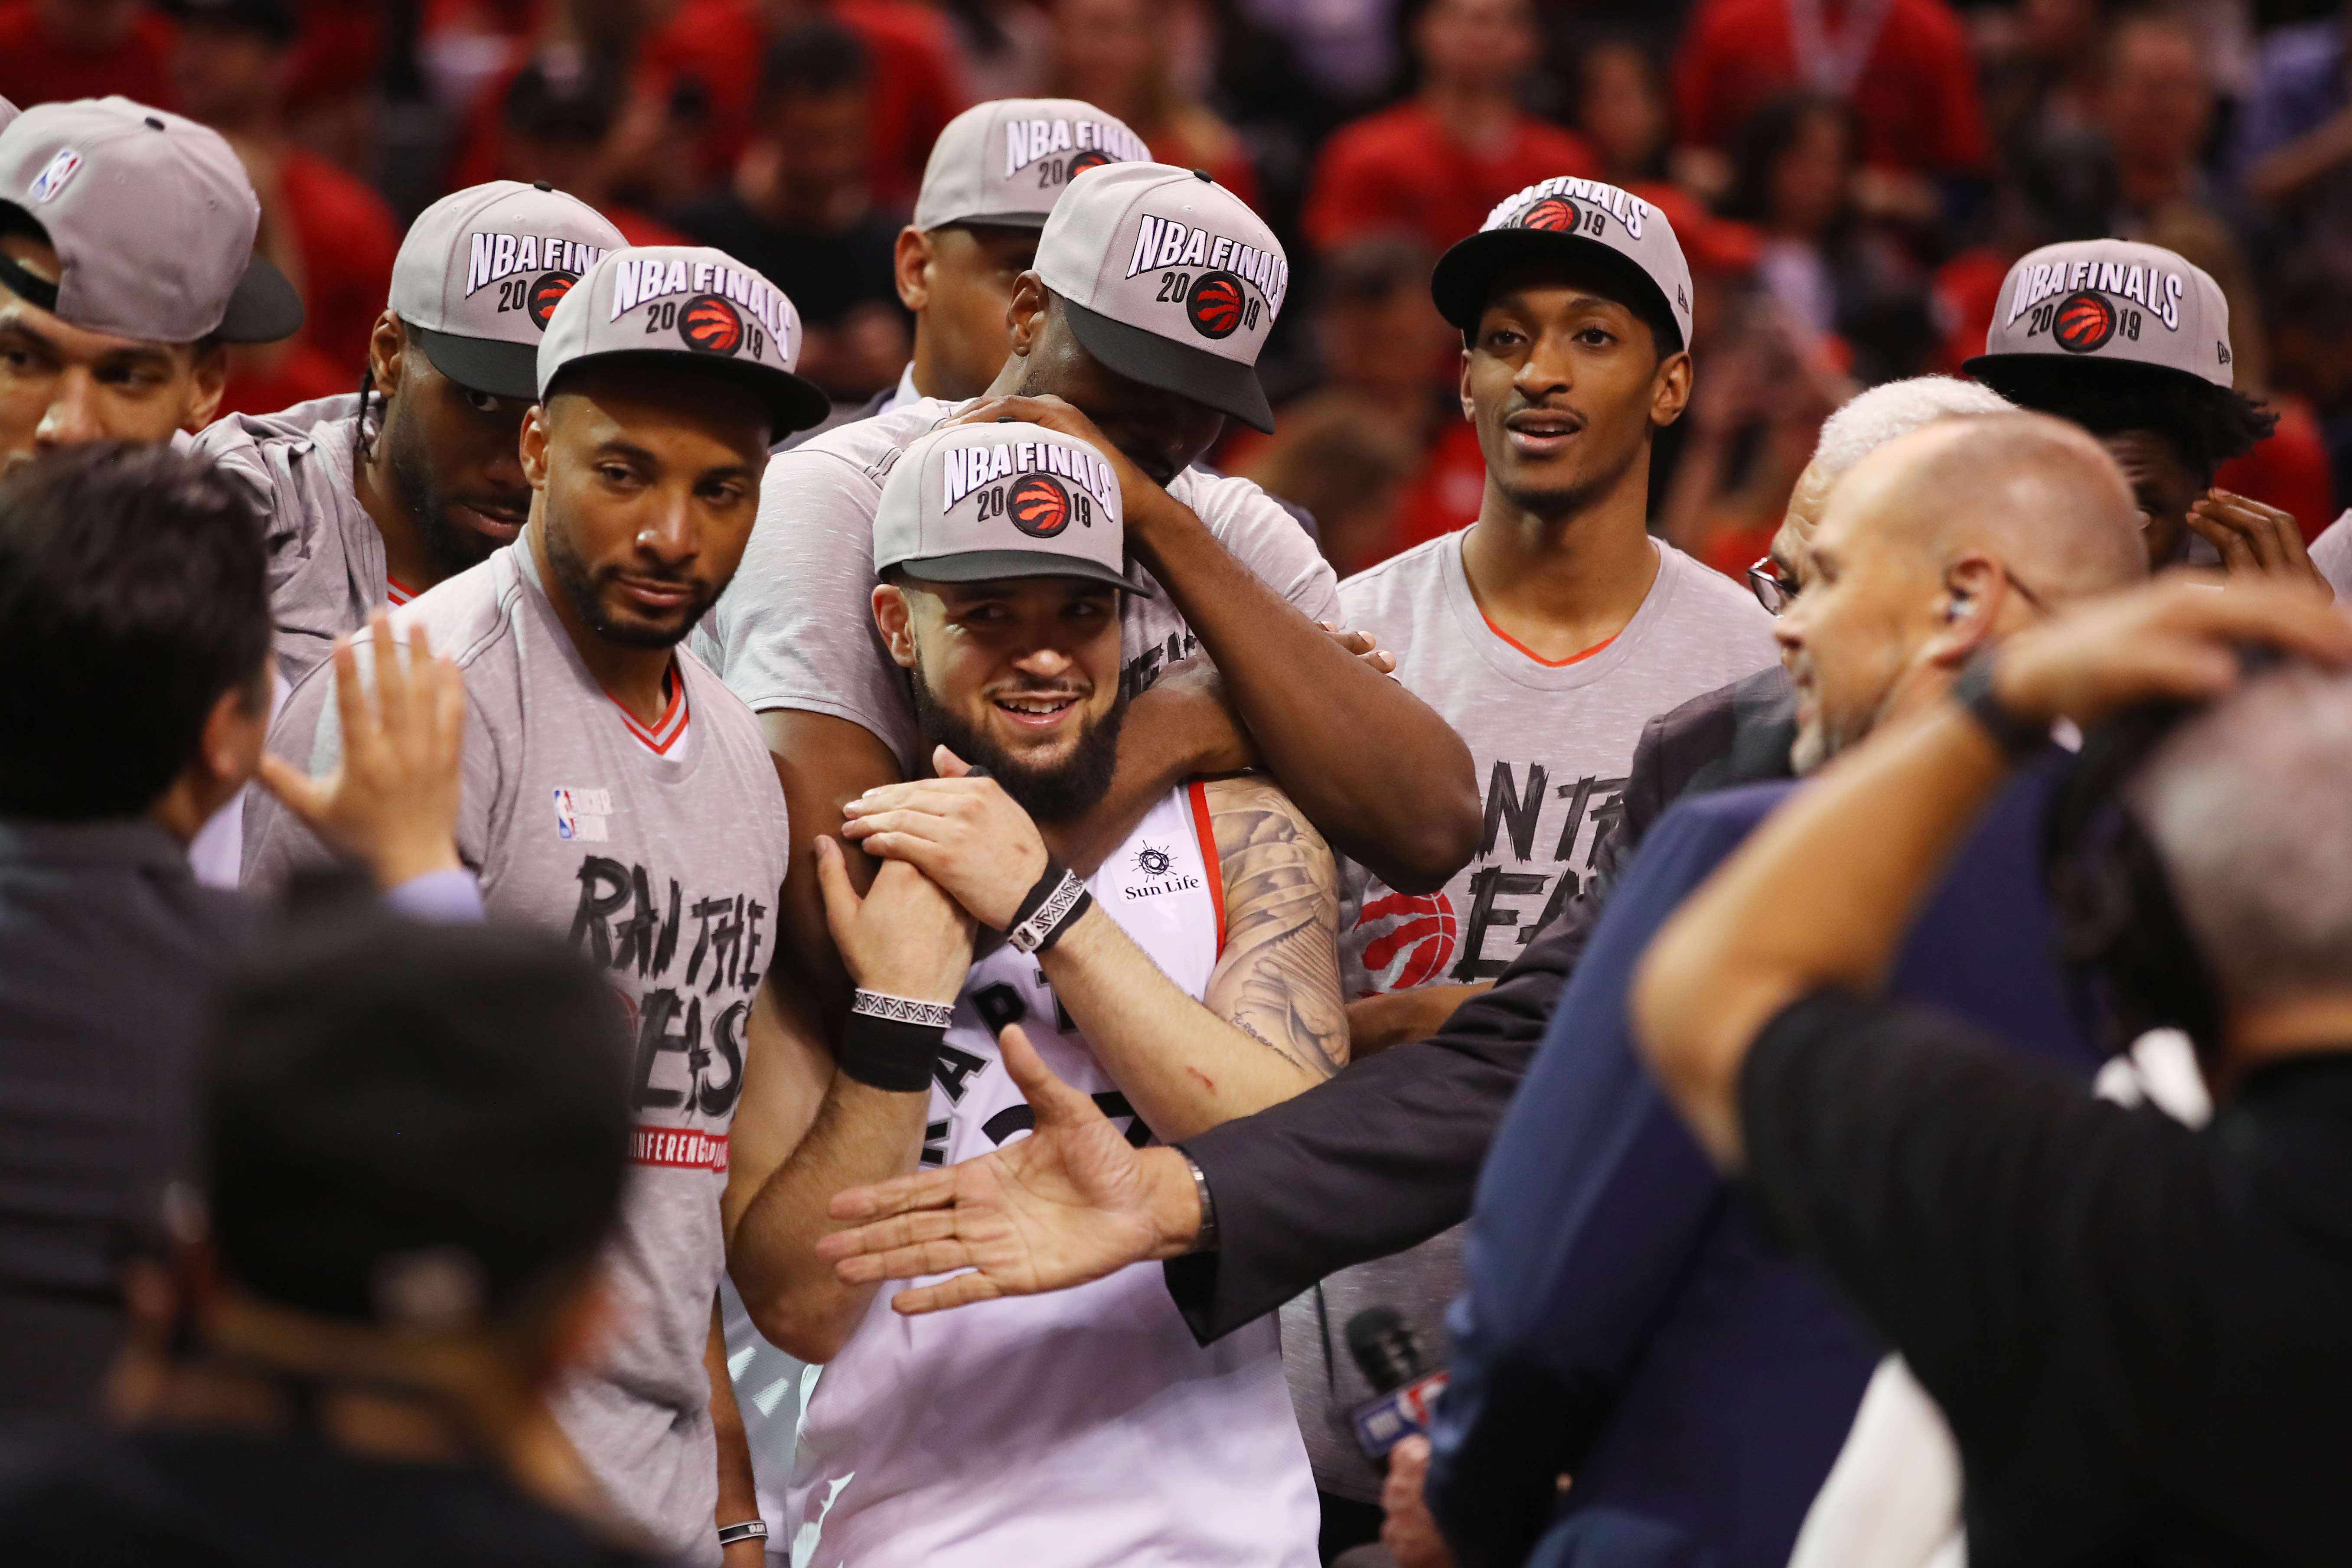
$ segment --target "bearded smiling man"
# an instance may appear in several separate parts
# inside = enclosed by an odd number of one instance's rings
[[[394,625],[426,626],[460,665],[467,700],[458,853],[479,872],[489,914],[566,933],[622,996],[635,1022],[633,1176],[606,1274],[625,1331],[556,1405],[562,1426],[616,1510],[662,1551],[705,1566],[722,1561],[717,1529],[756,1522],[751,1478],[712,1316],[722,1261],[719,1213],[730,1126],[745,1078],[752,1001],[773,952],[786,839],[785,806],[752,715],[679,643],[730,581],[751,530],[771,440],[823,412],[824,395],[792,373],[800,337],[793,305],[763,279],[708,248],[653,247],[606,254],[553,310],[537,356],[538,403],[522,423],[519,462],[532,496],[529,524],[516,542],[394,613]],[[271,733],[272,750],[331,771],[340,739],[317,671],[294,690]],[[256,811],[245,852],[248,882],[273,883],[321,853],[306,830],[268,805]],[[730,1564],[759,1562],[760,1542],[746,1535]]]

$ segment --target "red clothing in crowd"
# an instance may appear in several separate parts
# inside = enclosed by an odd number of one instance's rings
[[[1980,173],[1990,164],[1990,143],[1976,85],[1976,68],[1961,23],[1946,0],[1885,0],[1885,16],[1849,99],[1859,124],[1865,162],[1916,173]],[[1790,18],[1791,6],[1806,0],[1700,0],[1673,64],[1675,96],[1683,137],[1695,144],[1727,148],[1747,116],[1773,98],[1805,86]],[[1821,0],[1824,30],[1833,39],[1842,26],[1874,9],[1875,0]]]
[[[1598,172],[1598,161],[1588,144],[1572,132],[1531,116],[1517,116],[1507,138],[1492,148],[1467,148],[1449,139],[1425,106],[1411,101],[1357,121],[1333,134],[1321,154],[1303,218],[1307,237],[1324,250],[1380,231],[1415,235],[1434,252],[1477,230],[1492,206],[1528,185],[1559,174],[1591,176]]]
[[[347,372],[315,347],[299,338],[287,343],[232,348],[220,413],[270,414],[313,399],[357,391],[362,365],[355,361]]]
[[[402,232],[390,208],[372,187],[326,160],[298,147],[282,153],[278,171],[280,197],[291,217],[303,265],[304,338],[355,384],[374,324],[387,302],[393,267]]]
[[[7,0],[0,5],[0,96],[22,108],[39,103],[120,94],[157,107],[175,107],[168,69],[175,37],[173,24],[152,7],[142,8],[121,41],[112,47],[90,53],[67,49],[48,30],[37,0]]]

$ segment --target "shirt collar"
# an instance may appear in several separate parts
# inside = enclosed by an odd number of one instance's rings
[[[923,395],[916,389],[912,373],[912,363],[911,358],[903,370],[887,407],[893,411],[920,400]]]

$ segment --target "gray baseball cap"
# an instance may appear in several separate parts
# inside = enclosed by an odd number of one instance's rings
[[[1092,446],[1031,422],[1004,421],[945,426],[910,444],[898,458],[884,487],[873,526],[876,570],[897,566],[927,580],[962,583],[1035,576],[1083,578],[1148,595],[1155,591],[1127,576],[1119,490],[1114,469]]]
[[[1070,179],[1088,169],[1117,162],[1149,161],[1149,149],[1127,125],[1087,102],[1069,99],[1004,99],[980,103],[953,118],[940,133],[930,153],[910,222],[925,232],[954,222],[1040,228]]]
[[[497,396],[530,400],[538,395],[537,353],[555,307],[573,284],[605,254],[627,244],[617,229],[586,204],[547,184],[499,181],[463,189],[435,202],[411,225],[395,259],[388,304],[419,340],[436,369],[465,387]]]
[[[0,98],[0,131],[4,131],[22,112],[16,105],[4,98]]]
[[[54,285],[1,257],[0,283],[75,327],[151,342],[186,344],[214,335],[234,342],[268,342],[289,336],[302,325],[302,304],[291,283],[254,247],[261,209],[240,161],[220,134],[190,120],[117,96],[34,106],[0,131],[0,205],[13,206],[39,226],[59,258],[60,276]]]
[[[1664,353],[1688,346],[1692,334],[1691,272],[1673,227],[1660,209],[1614,185],[1578,177],[1558,175],[1525,188],[1495,205],[1477,232],[1455,243],[1442,256],[1431,278],[1432,295],[1442,315],[1465,333],[1475,330],[1495,274],[1510,265],[1548,256],[1601,261],[1635,289],[1652,292],[1679,332],[1679,342],[1660,346]]]
[[[2005,373],[2038,362],[2131,365],[2187,377],[2227,390],[2234,384],[2226,299],[2213,278],[2176,253],[2144,243],[2102,239],[2055,244],[2031,252],[2013,265],[2002,281],[1983,354],[1966,360],[1963,369],[2000,391]]]
[[[595,261],[555,305],[537,350],[536,393],[542,401],[563,371],[590,361],[620,360],[684,363],[743,383],[768,403],[774,437],[820,423],[831,410],[824,393],[793,374],[803,333],[797,310],[781,289],[730,256],[711,247],[677,246],[615,249]]]
[[[1270,433],[1273,414],[1254,367],[1287,292],[1289,268],[1280,242],[1251,209],[1206,173],[1132,161],[1091,168],[1072,178],[1041,233],[1034,269],[1059,298],[1080,344],[1107,368],[1144,384],[1178,394]]]

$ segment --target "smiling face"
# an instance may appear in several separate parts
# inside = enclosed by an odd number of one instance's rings
[[[201,353],[194,346],[127,338],[75,327],[0,285],[0,471],[50,450],[107,439],[150,445],[168,441],[176,430],[194,432],[211,421],[226,383],[226,353],[216,347]],[[55,283],[62,271],[55,251],[44,238],[18,232],[0,236],[0,250],[39,279]]]
[[[440,578],[463,572],[516,537],[528,517],[531,493],[520,468],[518,439],[529,402],[472,391],[438,372],[420,344],[407,341],[403,324],[387,311],[371,345],[371,363],[385,398],[378,443],[400,510],[414,527],[422,552]]]
[[[1514,507],[1542,517],[1566,516],[1585,509],[1642,466],[1644,478],[1651,432],[1678,417],[1690,392],[1690,361],[1683,352],[1661,355],[1650,327],[1615,295],[1622,291],[1597,272],[1555,262],[1525,263],[1497,275],[1463,360],[1461,392],[1465,411],[1476,428],[1490,485]]]
[[[546,405],[534,407],[524,422],[520,444],[522,470],[538,495],[534,510],[548,567],[581,625],[593,636],[631,647],[667,648],[685,637],[733,576],[754,521],[770,433],[770,416],[749,389],[691,369],[588,364],[570,372]]]
[[[962,584],[910,579],[876,588],[873,611],[893,658],[913,676],[917,711],[927,743],[946,745],[967,762],[984,766],[1032,816],[1048,823],[1081,816],[1108,787],[1126,700],[1121,690],[1118,591],[1104,584],[1076,578],[1026,577]]]

